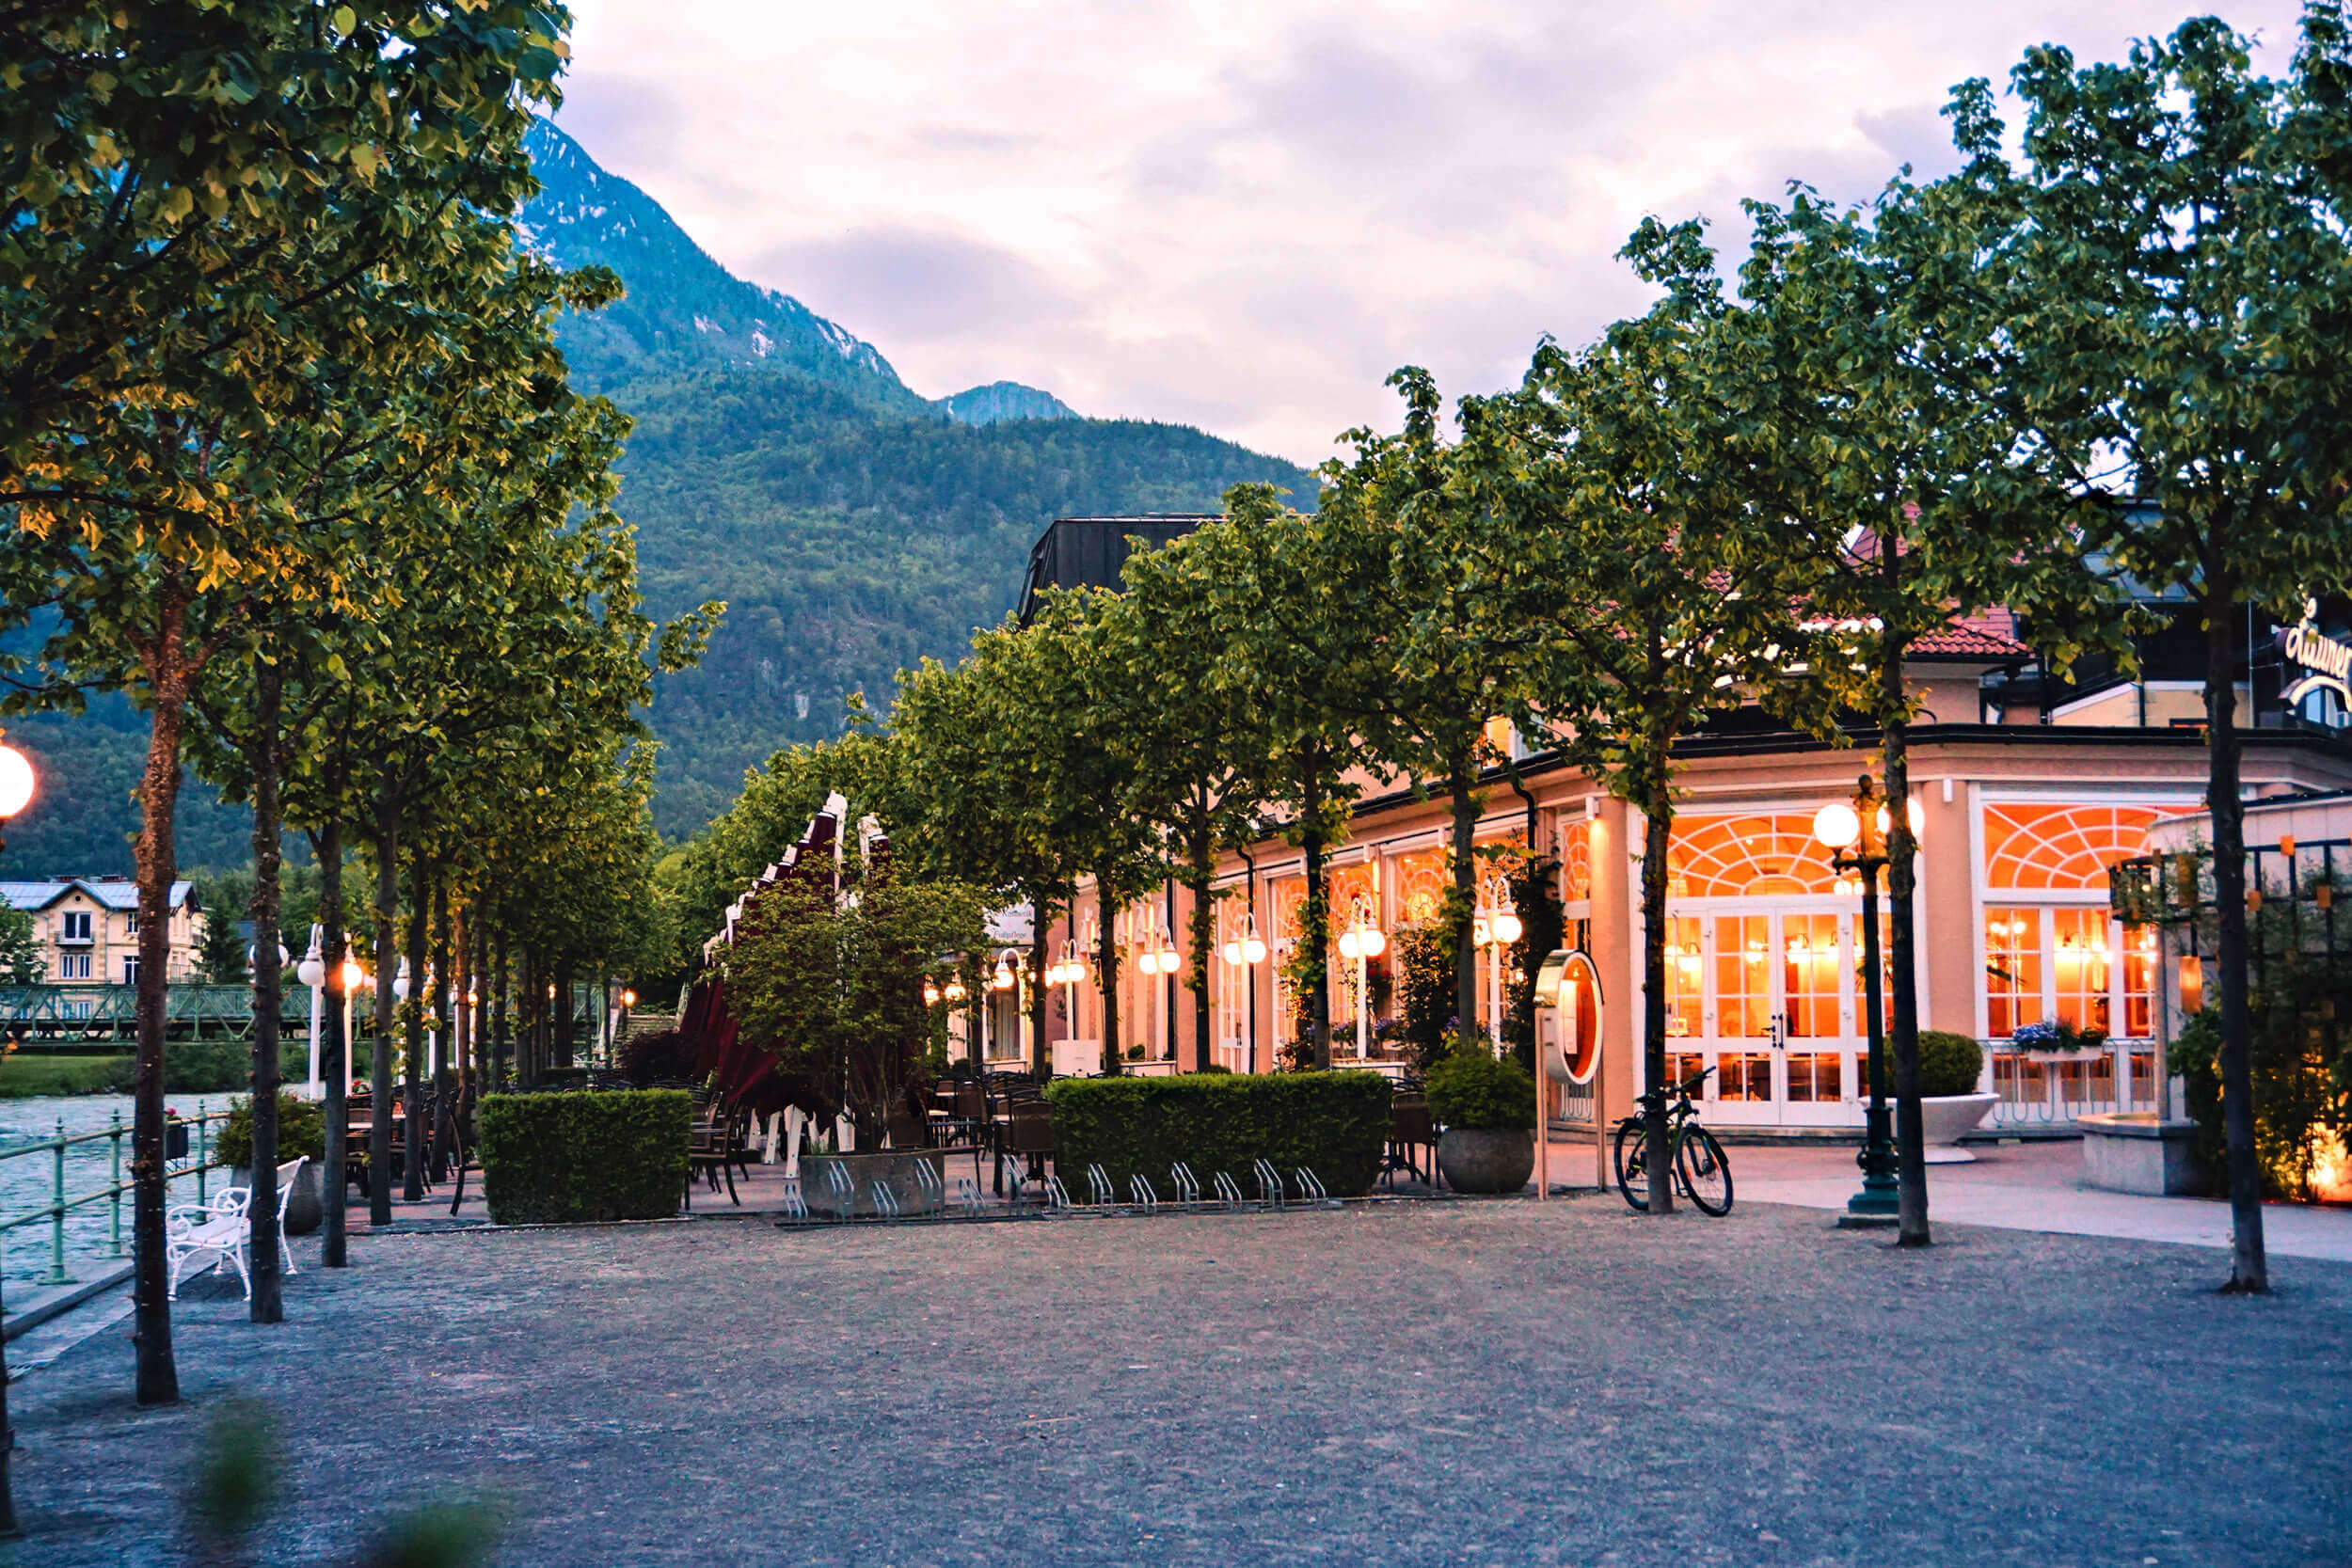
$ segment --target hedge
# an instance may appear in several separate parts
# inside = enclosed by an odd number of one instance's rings
[[[669,1217],[677,1211],[684,1192],[691,1101],[684,1090],[490,1095],[480,1102],[476,1129],[485,1196],[492,1220],[501,1224],[583,1222]]]
[[[1379,1173],[1391,1125],[1389,1080],[1367,1070],[1264,1074],[1202,1074],[1173,1077],[1117,1077],[1059,1081],[1047,1088],[1057,1140],[1057,1165],[1074,1196],[1083,1197],[1086,1168],[1099,1163],[1125,1196],[1133,1175],[1142,1173],[1164,1196],[1170,1193],[1169,1165],[1184,1161],[1206,1190],[1217,1171],[1230,1172],[1248,1193],[1256,1191],[1249,1178],[1255,1159],[1269,1159],[1289,1179],[1294,1166],[1307,1166],[1334,1196],[1367,1193]]]

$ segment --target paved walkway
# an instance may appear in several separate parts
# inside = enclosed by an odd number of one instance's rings
[[[210,1410],[241,1394],[274,1408],[290,1443],[283,1507],[251,1560],[343,1564],[392,1512],[460,1491],[495,1495],[510,1515],[495,1564],[1501,1563],[1734,1564],[2329,1565],[2352,1561],[2352,1455],[2341,1430],[2352,1399],[2352,1266],[2298,1259],[2266,1300],[2219,1297],[2214,1258],[2190,1248],[1947,1225],[1935,1249],[1908,1254],[1796,1209],[1744,1202],[1729,1219],[1635,1217],[1613,1195],[1233,1215],[789,1229],[755,1220],[564,1230],[377,1235],[354,1243],[355,1268],[292,1280],[286,1325],[252,1327],[231,1284],[192,1284],[176,1318],[185,1406],[140,1412],[128,1402],[129,1345],[118,1331],[75,1347],[13,1388],[23,1564],[135,1568],[188,1561],[177,1504]]]
[[[2232,1244],[2231,1211],[2220,1200],[2137,1196],[2092,1189],[2081,1183],[2081,1144],[2070,1140],[1972,1147],[1976,1162],[1929,1167],[1931,1220],[2036,1231],[2226,1248]],[[1730,1150],[1739,1201],[1781,1203],[1820,1210],[1841,1210],[1860,1185],[1853,1147],[1740,1147]],[[2352,1207],[2265,1204],[2264,1228],[2266,1250],[2274,1256],[2352,1262]]]

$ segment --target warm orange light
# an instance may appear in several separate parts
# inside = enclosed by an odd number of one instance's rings
[[[2180,968],[2180,989],[2181,1006],[2184,1013],[2192,1015],[2203,1009],[2201,961],[2200,955],[2190,954],[2182,958]]]

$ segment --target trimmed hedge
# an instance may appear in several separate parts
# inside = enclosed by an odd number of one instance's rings
[[[485,1196],[492,1220],[501,1224],[562,1223],[664,1218],[677,1212],[684,1190],[692,1101],[680,1089],[487,1096],[479,1103],[477,1132]]]
[[[1379,1173],[1390,1130],[1390,1082],[1378,1073],[1358,1070],[1270,1074],[1210,1074],[1062,1080],[1046,1088],[1057,1138],[1057,1165],[1073,1195],[1083,1196],[1087,1166],[1099,1163],[1125,1196],[1131,1177],[1139,1172],[1165,1196],[1171,1191],[1169,1166],[1182,1160],[1207,1190],[1216,1171],[1227,1171],[1250,1193],[1252,1161],[1265,1157],[1289,1180],[1294,1166],[1307,1165],[1333,1196],[1367,1193]]]
[[[1975,1038],[1947,1031],[1920,1030],[1917,1035],[1919,1068],[1919,1091],[1922,1097],[1947,1097],[1976,1093],[1980,1081],[1983,1063],[1983,1049]],[[1863,1098],[1867,1100],[1867,1057],[1861,1063],[1864,1074]]]

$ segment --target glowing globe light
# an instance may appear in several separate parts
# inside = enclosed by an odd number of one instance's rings
[[[0,745],[0,818],[11,818],[24,811],[30,802],[36,787],[36,775],[30,761],[12,746]]]
[[[1860,835],[1861,822],[1859,816],[1850,804],[1840,801],[1834,801],[1820,807],[1815,815],[1813,822],[1814,837],[1824,847],[1834,849],[1842,849],[1854,844]]]
[[[1513,911],[1505,911],[1496,916],[1493,923],[1493,933],[1496,941],[1502,943],[1510,944],[1518,942],[1523,934],[1523,927],[1519,917]]]

